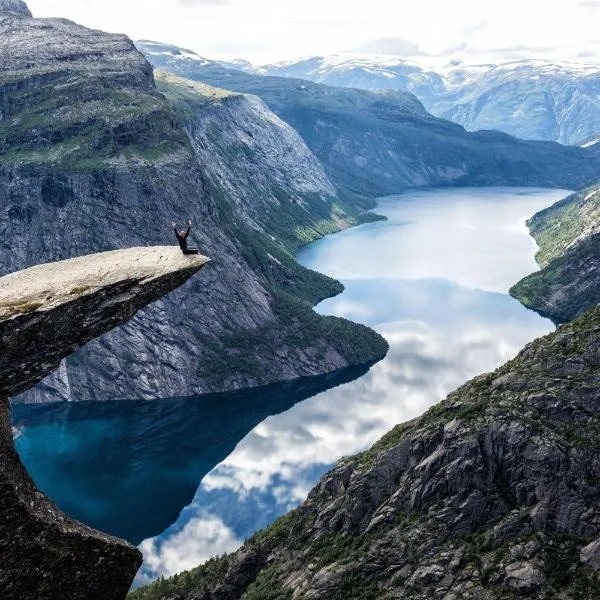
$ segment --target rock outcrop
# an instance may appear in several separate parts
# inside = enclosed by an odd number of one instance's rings
[[[248,541],[239,551],[160,584],[131,593],[132,600],[168,599],[187,600],[283,599],[340,600],[345,598],[475,600],[538,598],[585,599],[600,598],[600,502],[600,394],[600,307],[595,307],[575,321],[528,345],[519,356],[494,372],[474,378],[421,417],[396,427],[367,452],[341,461],[331,472],[324,476],[303,505]]]
[[[39,492],[25,470],[14,448],[8,396],[27,390],[60,364],[60,360],[91,339],[123,323],[139,309],[181,285],[208,261],[202,256],[184,256],[174,247],[153,247],[115,251],[38,266],[0,278],[0,596],[7,600],[89,600],[93,599],[120,600],[125,596],[142,561],[140,552],[126,542],[93,530],[63,514],[56,506]]]
[[[23,0],[0,0],[0,19],[4,16],[15,16],[19,15],[27,17],[32,17],[32,14],[26,4]]]
[[[540,248],[536,258],[542,269],[519,281],[509,292],[528,307],[551,319],[556,323],[563,323],[573,319],[600,302],[600,182],[589,187],[564,199],[553,206],[538,213],[528,221],[528,225]]]
[[[127,37],[87,29],[69,21],[18,16],[0,20],[0,94],[0,276],[36,264],[117,248],[174,243],[171,220],[194,221],[193,241],[215,260],[205,277],[195,279],[185,293],[177,292],[139,313],[124,326],[87,345],[41,385],[19,396],[17,401],[148,399],[229,390],[329,372],[348,365],[371,362],[384,356],[388,346],[378,334],[348,322],[322,317],[312,311],[313,304],[343,289],[340,283],[297,266],[292,255],[300,243],[358,221],[358,211],[344,203],[300,137],[256,100],[246,97],[224,98],[199,86],[169,85],[171,102],[156,88],[152,68]]]
[[[201,255],[183,255],[177,246],[118,250],[36,266],[0,278],[0,396],[13,396],[32,388],[51,372],[58,368],[61,360],[91,340],[126,322],[140,309],[180,286],[205,265],[208,259]]]

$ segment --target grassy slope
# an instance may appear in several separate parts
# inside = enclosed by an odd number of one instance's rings
[[[600,263],[600,184],[597,183],[536,214],[528,223],[532,235],[540,246],[536,259],[543,269],[524,278],[511,288],[510,293],[525,305],[558,323],[569,321],[600,301],[600,274],[598,270]]]
[[[569,248],[576,244],[578,240],[600,231],[600,183],[596,183],[591,186],[566,198],[550,207],[538,213],[528,221],[529,228],[539,247],[539,251],[536,257],[539,264],[543,267],[560,256]]]
[[[148,165],[174,154],[192,153],[187,138],[175,124],[175,113],[154,88],[114,81],[108,84],[100,74],[77,72],[78,64],[72,70],[51,68],[7,73],[0,73],[0,89],[4,87],[10,100],[10,109],[4,121],[0,121],[0,164],[17,164],[50,167],[70,172],[88,172],[128,163]]]

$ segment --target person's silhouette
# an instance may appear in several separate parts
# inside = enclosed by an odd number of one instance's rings
[[[172,226],[180,247],[184,254],[197,254],[199,251],[195,248],[188,248],[188,238],[190,234],[192,226],[191,218],[188,222],[188,226],[187,230],[183,231],[178,231],[177,227],[175,222],[172,223]]]

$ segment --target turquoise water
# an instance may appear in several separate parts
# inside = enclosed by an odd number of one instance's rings
[[[568,194],[561,190],[483,188],[467,189],[420,190],[381,200],[377,211],[389,219],[332,235],[303,249],[297,258],[305,265],[340,279],[346,287],[346,292],[319,305],[318,312],[343,316],[373,326],[391,343],[388,357],[371,368],[246,392],[153,403],[119,403],[15,408],[18,450],[38,485],[70,513],[91,524],[139,543],[146,559],[138,582],[194,566],[213,555],[234,549],[253,533],[302,501],[323,473],[339,458],[365,449],[397,423],[415,417],[472,376],[493,369],[515,355],[527,342],[553,329],[551,323],[523,307],[507,295],[508,287],[535,268],[535,246],[525,227],[525,218]]]

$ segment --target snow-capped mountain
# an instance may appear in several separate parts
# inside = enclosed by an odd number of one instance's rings
[[[194,61],[199,65],[204,66],[214,64],[227,68],[245,71],[250,71],[254,70],[252,63],[243,59],[239,59],[231,61],[217,61],[207,59],[199,55],[194,51],[176,46],[148,40],[139,40],[135,42],[139,48],[143,48],[144,54],[149,57],[153,57],[157,61],[175,61],[179,60],[184,61]]]
[[[391,57],[360,57],[332,56],[306,58],[257,67],[255,71],[261,74],[303,78],[325,84],[368,89],[398,89],[414,93],[432,114],[457,122],[470,130],[495,129],[526,139],[552,140],[567,144],[581,144],[598,137],[600,130],[600,65],[587,63],[554,62],[543,60],[521,60],[497,64],[469,64],[445,58],[420,57],[408,60]]]

